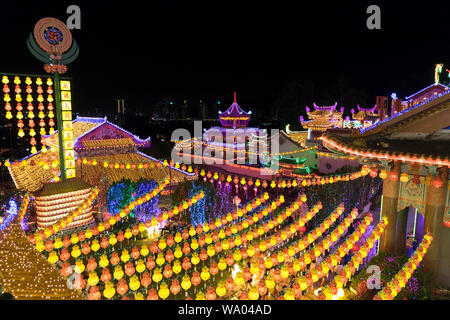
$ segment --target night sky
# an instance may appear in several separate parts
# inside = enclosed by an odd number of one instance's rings
[[[67,5],[78,4],[81,8],[81,30],[71,31],[81,50],[78,60],[70,65],[68,74],[73,78],[74,110],[82,113],[95,107],[105,112],[112,111],[115,106],[114,98],[124,98],[131,107],[143,111],[163,97],[169,97],[175,101],[204,99],[209,102],[221,100],[226,107],[231,103],[234,89],[238,92],[238,101],[244,109],[270,110],[283,87],[292,80],[309,80],[315,82],[317,87],[328,86],[343,76],[350,78],[350,86],[367,91],[368,99],[360,104],[374,105],[376,95],[389,95],[395,91],[402,98],[432,83],[435,63],[443,63],[449,68],[450,46],[449,5],[444,2],[390,1],[308,1],[309,4],[296,4],[279,1],[234,1],[113,1],[42,1],[29,2],[16,1],[2,2],[0,9],[0,26],[2,33],[0,56],[0,71],[6,72],[43,73],[42,64],[29,53],[25,42],[34,25],[40,18],[51,16],[67,22]],[[374,3],[381,7],[381,30],[367,30],[366,25],[366,7]],[[338,96],[331,96],[328,103],[340,102]]]

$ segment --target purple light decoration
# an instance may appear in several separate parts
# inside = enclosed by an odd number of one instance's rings
[[[300,116],[300,122],[304,122],[304,117],[302,116]],[[309,111],[308,110],[308,112],[309,112]]]
[[[327,111],[332,111],[336,110],[337,104],[337,102],[334,103],[336,104],[329,106],[319,106],[314,103],[313,104],[314,108],[316,109],[314,110]]]
[[[222,126],[226,128],[245,128],[250,120],[251,111],[247,112],[241,109],[237,102],[236,93],[234,91],[234,100],[231,106],[224,112],[219,111],[219,118]],[[234,119],[226,119],[228,118],[236,118]]]
[[[352,107],[351,112],[353,115],[355,112],[355,111]],[[358,107],[359,109],[359,104]]]
[[[340,110],[341,113],[345,112],[344,111],[344,107],[341,107]]]
[[[358,111],[362,111],[360,110],[372,113],[374,113],[374,111],[375,111],[377,107],[376,105],[372,108],[368,108],[360,107],[359,104],[357,105]]]

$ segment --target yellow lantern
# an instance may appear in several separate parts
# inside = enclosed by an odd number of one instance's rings
[[[153,271],[152,280],[157,283],[159,283],[162,279],[163,275],[162,277],[161,269],[159,268],[155,268]]]
[[[115,294],[115,292],[114,285],[112,284],[113,283],[109,281],[105,283],[105,288],[103,292],[103,296],[108,299],[111,299]]]
[[[225,295],[227,291],[227,290],[223,281],[220,281],[217,286],[216,288],[216,292],[217,296],[221,297],[225,296]]]
[[[275,285],[275,282],[272,275],[270,274],[266,277],[265,284],[266,282],[266,287],[270,290],[274,289]]]
[[[84,264],[82,260],[77,260],[75,263],[74,271],[79,274],[84,273],[82,272],[86,269],[85,268]]]
[[[116,280],[118,280],[122,279],[124,275],[124,271],[123,271],[121,266],[119,265],[117,265],[114,270],[114,271],[113,275]]]
[[[159,291],[158,292],[159,297],[164,300],[170,295],[170,291],[167,284],[164,282],[163,282],[160,287]]]
[[[182,279],[181,286],[185,291],[189,290],[191,286],[191,284],[190,277],[186,274],[185,274]]]
[[[99,280],[98,274],[94,271],[92,271],[89,273],[89,277],[87,283],[88,281],[89,286],[93,286],[98,285],[96,284],[100,281]]]
[[[252,286],[249,291],[248,294],[249,300],[258,300],[259,296],[259,294],[257,288]]]
[[[235,280],[235,284],[239,286],[243,285],[245,284],[245,280],[243,276],[241,271],[239,271],[236,275],[236,276],[234,280]]]
[[[202,268],[202,273],[201,271],[200,278],[204,281],[205,281],[209,280],[210,276],[210,273],[208,267],[207,268],[206,266]]]
[[[138,290],[140,286],[140,282],[138,277],[136,276],[138,275],[133,275],[130,279],[129,286],[132,291],[136,291]]]

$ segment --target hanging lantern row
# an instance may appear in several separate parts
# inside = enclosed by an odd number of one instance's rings
[[[308,286],[312,286],[321,279],[329,274],[351,250],[355,250],[356,244],[361,237],[362,237],[373,220],[371,215],[369,214],[362,220],[360,224],[352,234],[346,238],[344,242],[320,264],[313,269],[308,269],[305,275],[297,277],[295,282],[298,284],[301,291],[305,290]],[[306,253],[298,259],[301,268],[300,271],[305,271],[308,265],[327,250],[328,243],[336,243],[348,227],[349,225],[345,223],[345,227],[340,224],[341,229],[334,230],[329,236],[327,240],[323,243],[323,247],[319,244],[313,249]]]
[[[264,274],[266,270],[279,265],[281,266],[281,273],[284,279],[294,274],[303,268],[301,261],[304,259],[294,259],[292,263],[288,264],[293,267],[288,270],[284,262],[302,251],[318,238],[325,231],[330,227],[343,212],[343,207],[339,206],[326,220],[321,226],[300,239],[297,243],[289,246],[289,248],[278,248],[268,257],[259,262],[259,267],[254,261],[250,269],[251,275]],[[321,203],[318,203],[309,211],[298,222],[287,227],[283,230],[278,231],[275,235],[271,236],[270,243],[273,246],[278,244],[292,236],[298,232],[303,232],[306,230],[304,224],[312,219],[315,215],[322,207]],[[259,245],[252,246],[247,249],[247,253],[253,252],[252,254],[248,254],[248,257],[258,257],[260,252],[264,252],[266,249],[266,243],[260,241]],[[351,215],[345,219],[341,225],[345,226],[357,216],[357,211],[352,211]],[[328,224],[328,228],[324,229],[322,228]],[[256,247],[259,250],[256,252]]]
[[[122,250],[120,257],[117,252],[113,252],[110,262],[105,255],[102,255],[98,263],[102,268],[106,268],[110,263],[115,266],[114,273],[114,278],[120,281],[124,275],[120,262],[126,264],[125,269],[125,274],[131,278],[135,271],[142,273],[146,267],[151,271],[154,267],[152,280],[158,284],[164,277],[168,279],[172,277],[174,273],[179,275],[181,268],[179,260],[175,260],[172,266],[171,262],[177,255],[176,253],[171,255],[166,254],[166,259],[160,251],[155,261],[152,255],[147,258],[147,264],[144,266],[142,258],[134,263],[130,262],[130,258],[136,260],[140,258],[140,254],[149,255],[149,250],[145,244],[139,252],[137,247],[133,248],[131,256],[126,249]],[[190,280],[192,284],[197,285],[201,282],[201,280],[205,281],[209,280],[211,274],[215,275],[219,270],[223,271],[227,266],[229,267],[237,261],[252,255],[256,253],[245,248],[235,250],[234,254],[228,253],[226,260],[222,257],[218,263],[211,263],[210,267],[203,267],[198,279],[199,273],[195,270]],[[187,271],[191,268],[192,264],[196,266],[201,260],[204,261],[209,257],[213,257],[216,252],[215,250],[210,251],[211,245],[208,251],[203,250],[199,255],[195,251],[190,261],[185,257],[182,267]],[[67,249],[63,249],[60,257],[62,261],[66,261],[72,256],[76,259],[80,256],[83,250],[79,250],[78,245],[72,249],[72,254],[68,253]],[[75,264],[75,272],[82,273],[85,269],[83,261],[78,259]],[[56,264],[59,260],[56,252],[52,251],[49,255],[49,261]],[[88,264],[92,271],[96,269],[97,263],[94,257],[91,257]],[[61,271],[63,274],[68,273],[65,266],[71,267],[65,262]],[[223,241],[221,249],[217,252],[231,248],[224,245],[228,243]],[[92,274],[92,283],[96,282],[97,275]],[[170,263],[164,266],[164,272],[161,273],[161,268],[166,261]],[[284,213],[285,219],[290,215],[288,209]],[[110,281],[106,277],[102,280]],[[254,239],[248,239],[250,242]],[[234,244],[238,246],[239,242]],[[159,267],[155,268],[156,264]],[[274,245],[278,242],[275,241]]]
[[[430,232],[424,236],[422,241],[414,253],[403,266],[401,270],[395,275],[391,281],[390,281],[375,295],[374,300],[393,300],[401,291],[406,285],[416,269],[419,265],[423,259],[429,248],[433,239],[433,238]]]
[[[33,100],[34,102],[31,77],[26,77],[24,82],[26,86],[25,92],[23,94],[26,95],[27,110],[26,115],[28,119],[29,134],[30,136],[31,153],[33,154],[37,153],[36,144],[35,118]],[[22,104],[23,100],[22,96],[22,90],[20,86],[22,82],[19,76],[15,76],[13,81],[14,85],[15,100],[17,113],[16,113],[18,132],[18,136],[21,138],[25,136],[24,129],[25,125],[23,121],[24,117]],[[39,133],[41,137],[46,134],[44,117],[45,118],[44,110],[45,108],[43,104],[44,101],[42,85],[43,83],[41,78],[36,78],[35,83],[38,86],[36,90],[39,114],[38,114],[40,130]],[[9,120],[13,119],[11,103],[12,100],[10,95],[9,80],[7,75],[2,76],[3,90],[4,95],[3,100],[5,103],[6,118]],[[51,86],[53,85],[51,78],[48,78],[46,83],[47,85],[48,118],[49,118],[50,134],[54,134],[54,115],[53,110],[54,108],[52,104],[53,100],[53,90]],[[44,144],[42,147],[45,148]]]
[[[76,243],[81,239],[85,240],[85,236],[91,238],[93,234],[91,230],[89,230],[89,234],[81,234],[77,235],[72,233],[71,239],[65,238],[63,243],[60,238],[57,239],[58,243],[53,245],[52,241],[47,241],[45,245],[41,242],[36,244],[37,250],[41,252],[45,250],[50,251],[54,249],[54,248],[59,249],[64,245],[66,249],[72,244]],[[164,250],[168,247],[173,247],[175,243],[180,243],[182,239],[186,240],[189,236],[193,236],[197,233],[194,229],[194,234],[190,233],[188,235],[186,228],[183,233],[183,239],[179,233],[175,237],[170,236],[166,239],[162,237],[159,241],[151,243],[151,253],[156,253],[160,250]],[[104,250],[110,245],[114,246],[118,241],[116,240],[123,241],[123,232],[121,236],[113,234],[109,235],[109,240],[105,237],[103,237],[99,246],[98,239],[94,239],[91,246],[92,250],[95,252],[100,249],[100,245]],[[191,243],[191,247],[197,249],[199,244],[204,247],[205,244],[211,244],[212,241],[207,241],[212,238],[214,241],[218,241],[218,235],[216,230],[214,234],[211,232],[201,236],[199,243],[195,240],[197,247],[194,247]],[[180,246],[175,251],[175,255],[178,259],[183,253],[188,254],[190,253],[190,247],[187,241],[182,253]],[[142,230],[135,226],[132,232],[127,229],[125,233],[125,238],[129,239],[132,235],[136,235]],[[103,232],[105,228],[102,223],[95,232],[98,236],[98,231]],[[146,246],[140,249],[149,251]],[[89,246],[89,243],[83,243],[83,246]],[[249,225],[248,223],[245,225],[246,229]],[[221,232],[220,238],[223,239]],[[188,248],[189,252],[185,252]],[[147,249],[141,249],[146,247]]]
[[[411,180],[410,179],[409,175],[406,173],[400,173],[400,178],[396,172],[389,172],[384,169],[382,169],[379,174],[379,177],[384,180],[388,178],[393,181],[398,181],[399,179],[401,183],[406,183]],[[432,176],[426,176],[424,179],[424,184],[427,186],[432,186],[436,188],[441,188],[444,184],[444,183],[441,178],[437,176],[433,178]],[[412,177],[412,182],[415,184],[420,184],[420,177],[416,175]]]
[[[334,296],[336,296],[339,290],[343,288],[348,282],[353,274],[357,271],[359,266],[362,264],[364,259],[368,254],[375,244],[379,239],[384,231],[388,222],[387,218],[383,217],[382,221],[381,221],[366,240],[364,244],[360,247],[358,251],[354,253],[349,263],[345,264],[343,271],[334,277],[332,281],[328,285],[324,287],[322,292],[319,293],[319,300],[332,300]]]
[[[57,238],[53,241],[48,239],[44,245],[42,242],[40,244],[36,243],[36,246],[40,252],[53,250],[53,248],[60,249],[63,247],[67,248],[80,242],[98,235],[103,232],[108,230],[123,218],[126,214],[125,210],[121,210],[121,213],[117,213],[104,223],[100,222],[98,226],[96,226],[91,229],[89,228],[84,231],[80,231],[78,234],[72,233],[70,237],[66,236],[62,242],[61,238]],[[151,227],[157,225],[158,222],[162,222],[162,219],[166,219],[173,216],[173,215],[183,211],[185,204],[189,207],[205,196],[202,190],[192,196],[190,199],[185,200],[182,204],[175,206],[171,209],[162,213],[157,218],[153,217],[153,219],[133,225],[131,228],[127,228],[125,232],[125,237],[122,230],[118,230],[118,236],[114,233],[110,233],[110,237],[115,237],[119,239],[124,237],[128,239],[132,236],[136,236]],[[139,205],[143,203],[141,198],[135,205]]]
[[[295,273],[302,270],[305,270],[307,265],[314,261],[319,256],[325,253],[325,252],[333,242],[337,242],[340,237],[350,225],[357,216],[359,212],[355,209],[350,212],[350,213],[337,228],[334,229],[328,236],[321,240],[321,242],[298,258],[293,260],[295,267]],[[330,227],[344,212],[344,208],[342,204],[333,211],[325,221],[321,223],[318,227],[311,231],[305,236],[288,247],[284,249],[284,256],[287,257],[294,255],[305,250],[320,237],[323,233],[327,231]],[[272,259],[267,259],[266,267],[271,268],[274,266],[286,267],[284,260],[281,260],[279,255],[278,257],[272,254]]]

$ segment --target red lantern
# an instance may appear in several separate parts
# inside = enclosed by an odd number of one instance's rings
[[[217,262],[212,262],[210,265],[210,271],[211,275],[215,276],[218,272],[219,270]]]
[[[126,276],[127,274],[130,278],[135,272],[135,268],[134,265],[130,260],[125,266],[125,270]]]
[[[166,279],[167,277],[167,279],[172,277],[173,273],[172,268],[170,264],[166,264],[164,268],[163,274]]]
[[[90,289],[88,296],[88,300],[100,300],[101,296],[101,294],[97,286],[92,286]]]
[[[267,292],[267,288],[265,282],[266,281],[259,281],[257,288],[258,292],[261,297],[265,296]]]
[[[188,257],[184,257],[182,264],[183,269],[186,271],[190,269],[191,267],[191,263],[189,258]]]
[[[157,300],[159,299],[158,296],[157,292],[155,288],[151,288],[149,291],[147,298],[147,300]],[[158,161],[157,163],[157,165],[158,163],[160,168],[160,164]]]
[[[155,263],[154,258],[153,256],[148,256],[146,264],[146,267],[150,270],[151,270],[155,267]]]
[[[216,300],[216,293],[214,288],[210,286],[211,287],[208,287],[206,295],[206,299],[209,300]]]
[[[138,247],[135,246],[132,248],[131,257],[136,260],[137,259],[138,259],[140,255],[140,251],[139,251]]]
[[[167,246],[171,247],[171,245],[172,247],[175,243],[173,235],[169,235],[167,238],[166,242]]]
[[[165,260],[170,264],[173,260],[174,259],[174,255],[171,249],[169,249],[166,254],[165,256]]]
[[[191,278],[191,282],[193,286],[198,286],[196,285],[200,284],[201,280],[199,274],[199,272],[198,271],[194,271],[192,276]]]
[[[199,256],[201,260],[202,261],[206,261],[206,260],[208,257],[206,249],[203,248],[200,253]]]
[[[235,284],[234,280],[231,276],[229,277],[228,277],[225,283],[225,288],[226,286],[227,291],[231,291],[235,288]]]
[[[109,242],[107,238],[105,237],[104,236],[101,240],[100,246],[104,249],[105,249],[109,246]]]
[[[60,260],[63,261],[67,261],[70,257],[70,255],[67,249],[68,248],[63,248],[65,249],[62,249],[60,256]]]
[[[110,278],[112,277],[109,269],[108,268],[104,268],[103,270],[102,268],[102,274],[100,278],[100,279],[105,283],[112,279]]]
[[[69,276],[72,272],[72,268],[68,262],[64,262],[62,265],[61,270],[60,269],[61,274],[65,276]]]
[[[179,282],[177,279],[173,279],[170,287],[170,291],[173,295],[177,295],[180,291],[181,290]]]
[[[120,261],[120,259],[117,252],[113,252],[110,259],[110,262],[113,266],[117,265]]]
[[[154,241],[150,246],[150,251],[154,254],[156,254],[158,251],[159,250],[158,245],[158,241]]]
[[[121,279],[120,279],[117,285],[117,292],[122,296],[126,294],[128,290],[128,286],[124,278],[123,278]]]
[[[230,267],[234,264],[234,259],[232,254],[231,253],[227,253],[225,260],[226,264]]]
[[[250,270],[250,268],[249,267],[245,267],[242,274],[245,281],[249,281],[252,277]]]
[[[188,255],[189,254],[191,250],[188,242],[184,242],[183,245],[183,247],[182,252],[186,255]]]
[[[83,243],[81,251],[84,255],[90,254],[89,253],[91,250],[91,248],[88,242],[84,242],[86,243]]]
[[[142,275],[141,281],[141,285],[146,288],[150,285],[152,281],[149,273],[147,272],[149,271],[145,271]]]
[[[97,262],[96,262],[94,257],[90,257],[86,266],[87,271],[90,271],[88,272],[95,270],[97,267]]]

